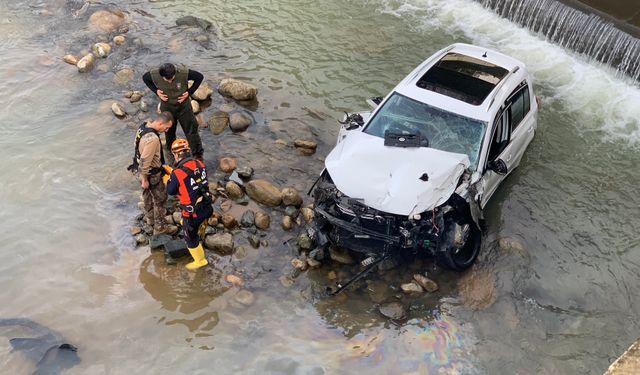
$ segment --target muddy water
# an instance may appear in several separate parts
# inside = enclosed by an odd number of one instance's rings
[[[99,4],[74,17],[74,2],[55,1],[0,3],[0,106],[0,136],[5,167],[1,174],[0,196],[3,212],[0,275],[0,317],[30,317],[57,330],[80,348],[81,363],[67,374],[192,373],[242,373],[339,374],[365,370],[370,373],[516,373],[520,374],[599,373],[638,336],[639,245],[637,234],[640,126],[640,90],[606,67],[589,62],[503,20],[469,0],[277,2],[208,2],[164,1],[121,3],[133,24],[128,44],[104,61],[106,73],[81,75],[58,59],[66,52],[81,52],[97,37],[85,29],[86,18]],[[127,230],[136,213],[137,187],[126,171],[132,132],[139,117],[120,122],[109,114],[110,100],[129,88],[144,88],[139,80],[120,87],[112,82],[113,71],[129,66],[139,76],[150,67],[167,59],[188,64],[214,82],[227,75],[251,81],[260,88],[260,104],[244,109],[217,96],[207,113],[226,103],[256,118],[256,125],[242,135],[202,133],[210,168],[219,156],[232,155],[256,169],[256,175],[306,191],[338,133],[334,120],[343,110],[362,109],[366,97],[382,94],[432,52],[456,40],[482,44],[521,58],[531,69],[542,104],[538,133],[519,167],[498,192],[488,208],[489,228],[478,264],[467,275],[450,274],[422,261],[377,274],[336,299],[322,297],[330,269],[345,279],[358,268],[329,265],[297,277],[291,286],[283,286],[280,277],[290,275],[291,248],[282,244],[289,236],[274,228],[266,237],[270,245],[253,251],[241,234],[235,239],[247,252],[225,257],[210,254],[212,266],[196,274],[165,264],[161,255],[134,246]],[[378,315],[376,304],[396,299],[398,285],[422,271],[429,271],[442,287],[434,295],[399,299],[408,309],[408,321],[396,325]],[[175,17],[195,14],[215,22],[220,30],[205,47],[192,41],[197,31],[172,28]],[[29,373],[31,366],[0,339],[0,360],[6,373]],[[305,157],[272,142],[312,136],[321,143],[315,156]],[[233,287],[221,280],[229,272],[244,278],[243,288]],[[240,289],[252,291],[254,299],[248,308],[238,301]],[[524,247],[499,248],[500,238],[516,238]]]

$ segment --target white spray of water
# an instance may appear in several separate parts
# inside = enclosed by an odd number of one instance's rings
[[[543,35],[536,34],[509,21],[486,9],[479,4],[469,0],[404,0],[400,1],[384,1],[382,12],[392,14],[406,19],[420,31],[439,29],[455,36],[462,36],[473,43],[497,50],[522,60],[533,75],[538,94],[542,99],[542,111],[548,106],[558,107],[572,118],[578,132],[584,134],[602,130],[607,141],[622,141],[634,146],[640,145],[640,91],[631,79],[617,76],[614,69],[562,48],[547,41]]]

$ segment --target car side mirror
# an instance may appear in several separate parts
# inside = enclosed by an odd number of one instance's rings
[[[489,162],[487,166],[488,169],[495,172],[496,173],[502,175],[506,175],[508,171],[506,164],[503,160],[499,159],[495,159],[495,160]]]

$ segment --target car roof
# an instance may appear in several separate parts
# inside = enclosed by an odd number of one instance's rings
[[[397,85],[394,91],[411,98],[464,116],[490,122],[494,102],[498,99],[501,103],[502,98],[527,77],[526,69],[522,62],[498,52],[482,47],[460,43],[456,43],[437,52],[426,60]]]

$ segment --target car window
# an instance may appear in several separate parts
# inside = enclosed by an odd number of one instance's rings
[[[487,124],[482,121],[461,116],[426,104],[394,92],[391,97],[380,108],[364,130],[365,133],[384,138],[386,132],[402,134],[415,134],[420,136],[422,147],[429,147],[444,151],[464,154],[468,155],[470,162],[470,169],[475,170],[479,152]]]
[[[488,160],[491,161],[498,157],[502,151],[506,148],[510,140],[511,129],[510,124],[510,116],[508,108],[507,108],[497,117],[494,126],[494,132],[492,138]]]
[[[524,87],[519,88],[510,98],[507,102],[510,102],[510,122],[511,120],[512,131],[515,130],[522,121],[530,109],[530,96],[528,87],[524,81]]]

